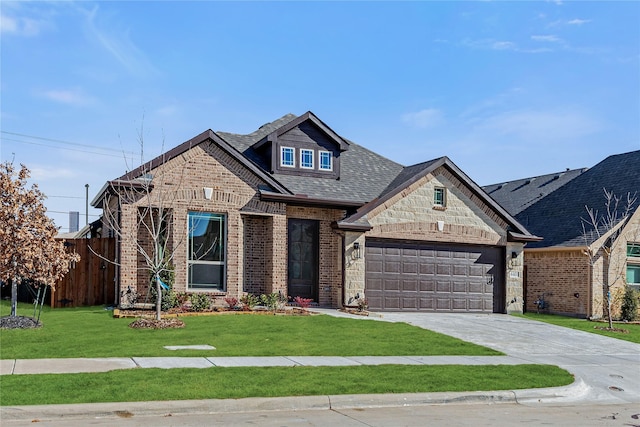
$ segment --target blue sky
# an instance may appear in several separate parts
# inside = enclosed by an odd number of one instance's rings
[[[519,2],[148,2],[1,2],[0,160],[26,164],[33,171],[33,179],[49,197],[45,204],[62,232],[68,227],[68,211],[79,211],[84,225],[86,183],[91,200],[105,182],[140,164],[139,134],[143,136],[145,161],[205,130],[247,133],[287,113],[302,114],[309,109],[342,136],[405,165],[447,155],[480,186],[597,164],[608,155],[640,150],[640,2],[589,2],[559,1]],[[90,209],[90,220],[97,218],[98,211]]]

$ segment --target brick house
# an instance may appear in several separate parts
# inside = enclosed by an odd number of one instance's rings
[[[366,298],[371,310],[522,312],[523,247],[528,242],[539,241],[446,157],[404,167],[340,136],[311,112],[299,116],[287,115],[246,135],[206,131],[117,179],[107,182],[91,204],[116,220],[121,233],[118,254],[119,271],[117,281],[121,293],[132,288],[144,293],[150,278],[135,242],[141,243],[149,232],[140,219],[142,206],[163,202],[170,213],[165,226],[167,247],[172,254],[175,278],[174,290],[211,293],[221,302],[223,297],[276,292],[313,299],[319,305],[329,307],[354,306]]]
[[[590,227],[583,228],[583,220],[588,219],[586,207],[598,210],[601,215],[607,212],[604,189],[621,198],[616,211],[621,217],[627,203],[627,195],[640,195],[640,150],[608,157],[590,169],[579,169],[482,187],[486,192],[497,201],[531,232],[544,237],[542,241],[532,242],[524,249],[525,279],[524,291],[527,311],[536,311],[535,301],[542,296],[549,304],[548,311],[553,313],[581,317],[604,317],[606,309],[606,294],[609,287],[613,298],[612,315],[616,315],[625,284],[640,289],[640,205],[637,198],[627,217],[619,219],[615,228],[599,237],[596,233],[589,233]],[[590,258],[586,252],[591,251],[594,255]],[[607,250],[597,250],[604,246]]]

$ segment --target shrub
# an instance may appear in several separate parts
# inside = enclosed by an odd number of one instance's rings
[[[234,309],[237,307],[238,303],[238,299],[234,297],[228,297],[224,298],[224,300],[227,305],[229,309]]]
[[[280,292],[274,292],[268,295],[264,294],[260,295],[260,300],[269,310],[274,311],[279,309],[283,309],[287,301],[287,297]]]
[[[202,293],[192,293],[189,298],[191,305],[191,309],[197,312],[204,311],[209,309],[211,304],[211,300],[208,294]]]
[[[253,310],[254,308],[259,302],[260,301],[258,297],[252,294],[247,294],[243,296],[242,296],[240,301],[242,304],[244,309]]]
[[[639,294],[636,290],[628,286],[627,285],[622,299],[621,310],[621,319],[627,321],[632,321],[636,319],[637,315]]]
[[[311,299],[305,298],[299,297],[301,296],[296,296],[294,299],[294,303],[296,303],[300,308],[305,309],[309,308],[313,300]]]

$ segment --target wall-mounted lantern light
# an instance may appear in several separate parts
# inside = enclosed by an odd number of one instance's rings
[[[353,258],[355,259],[359,259],[361,258],[360,243],[358,242],[354,242],[353,245]]]
[[[517,252],[513,251],[511,254],[511,258],[514,259],[518,257],[518,256]]]

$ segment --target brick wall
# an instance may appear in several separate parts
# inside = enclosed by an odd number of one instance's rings
[[[332,222],[342,219],[345,215],[345,211],[341,210],[287,206],[287,218],[319,220],[319,246],[319,299],[318,303],[323,306],[337,307],[341,305],[342,283],[342,237],[336,232],[331,227]]]
[[[583,254],[581,249],[577,248],[572,250],[545,251],[525,250],[526,282],[526,311],[535,312],[537,309],[534,303],[544,292],[544,299],[550,304],[548,312],[586,317],[593,315],[593,311],[597,309],[597,304],[592,303],[602,295],[601,287],[591,288],[590,273],[591,269],[588,258]]]
[[[223,306],[223,296],[241,297],[245,290],[245,285],[252,289],[269,292],[273,289],[286,289],[286,261],[275,261],[269,258],[275,253],[280,259],[286,251],[286,225],[284,204],[259,201],[257,188],[265,183],[214,144],[203,143],[153,169],[153,189],[134,203],[122,207],[121,227],[122,231],[120,281],[121,289],[126,290],[128,286],[146,294],[149,272],[144,270],[145,264],[136,247],[135,238],[139,239],[145,248],[150,248],[148,235],[137,227],[138,212],[143,212],[151,206],[169,209],[173,212],[171,225],[173,232],[169,250],[173,255],[175,274],[174,290],[187,292],[187,212],[194,211],[218,213],[226,215],[226,290],[214,293],[219,296],[216,303]],[[256,242],[262,242],[257,246],[244,248],[252,239],[248,233],[257,233]],[[251,256],[251,262],[258,260],[256,266],[248,267],[244,254]],[[211,199],[205,197],[204,186],[211,189]]]

